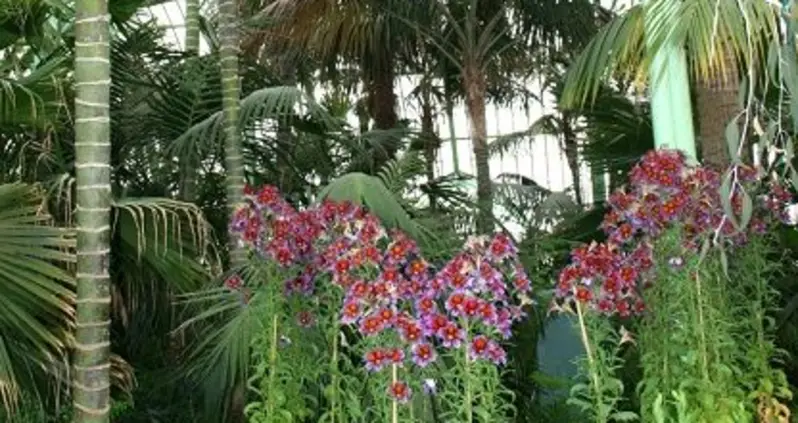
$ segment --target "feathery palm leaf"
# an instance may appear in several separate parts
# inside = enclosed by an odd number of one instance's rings
[[[291,86],[269,87],[254,92],[241,100],[241,109],[239,126],[242,130],[250,128],[257,130],[267,119],[286,119],[298,113],[305,112],[329,128],[335,128],[339,126],[339,122],[333,118],[320,106],[302,90]],[[217,111],[213,115],[194,125],[176,139],[172,146],[173,152],[180,154],[190,152],[195,149],[202,149],[202,151],[211,151],[223,137],[223,116],[221,111]]]
[[[532,123],[526,130],[518,131],[498,137],[488,145],[492,155],[501,155],[509,153],[520,146],[524,143],[531,144],[537,136],[544,135],[557,135],[561,133],[561,123],[559,118],[554,114],[547,114],[542,116]]]
[[[569,71],[564,92],[561,101],[565,106],[574,107],[594,99],[601,86],[611,78],[633,79],[639,84],[645,81],[654,56],[669,45],[686,47],[693,75],[706,81],[724,75],[725,55],[729,54],[739,63],[746,64],[763,56],[769,46],[770,41],[779,39],[778,16],[780,7],[766,1],[731,1],[697,0],[686,2],[674,2],[666,0],[652,0],[643,5],[635,6],[609,23],[591,40]]]

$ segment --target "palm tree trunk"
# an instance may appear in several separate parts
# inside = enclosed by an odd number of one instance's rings
[[[375,128],[380,129],[391,129],[395,127],[398,121],[398,116],[396,110],[396,96],[394,92],[394,83],[395,76],[393,67],[394,63],[393,58],[390,52],[384,52],[379,56],[384,56],[374,63],[374,67],[370,73],[370,78],[371,110],[374,121]]]
[[[576,202],[579,206],[583,206],[582,192],[582,188],[580,176],[579,161],[579,154],[576,134],[573,128],[574,120],[570,112],[564,110],[561,114],[562,122],[563,148],[572,176]]]
[[[221,23],[220,28],[220,52],[225,142],[224,152],[225,156],[226,180],[225,179],[227,207],[231,214],[242,200],[245,179],[244,172],[241,139],[239,128],[240,96],[240,81],[238,71],[238,57],[239,45],[237,12],[237,5],[235,0],[220,0],[219,6]],[[230,237],[229,241],[230,261],[233,268],[241,266],[245,261],[244,252],[237,245],[234,238]]]
[[[200,0],[186,0],[185,40],[185,48],[186,52],[192,55],[197,55],[200,48]]]
[[[367,81],[369,108],[370,115],[374,120],[374,128],[384,130],[396,128],[398,120],[396,109],[396,97],[394,91],[395,75],[393,67],[394,59],[391,52],[384,49],[378,49],[374,57],[369,60],[364,61],[365,81]],[[392,147],[382,149],[377,147],[373,155],[373,171],[377,170],[394,157],[397,151]]]
[[[76,52],[75,67],[76,94],[75,105],[75,157],[77,204],[76,210],[77,238],[77,301],[73,388],[74,423],[105,423],[109,422],[110,402],[110,280],[109,274],[111,189],[110,142],[110,88],[109,19],[107,0],[78,0],[76,4],[75,41]]]
[[[426,178],[430,185],[435,178],[434,167],[438,150],[440,146],[440,140],[435,131],[434,124],[433,108],[431,96],[431,90],[430,81],[425,79],[421,88],[422,92],[421,100],[422,102],[421,132],[423,139],[425,168]],[[436,197],[430,193],[429,198],[431,210],[436,210]]]
[[[220,22],[220,47],[221,77],[225,141],[224,149],[226,176],[225,182],[227,207],[231,216],[236,208],[243,199],[243,192],[245,180],[241,136],[239,128],[240,98],[240,88],[239,65],[238,6],[236,0],[219,0]],[[230,264],[232,269],[239,269],[245,264],[246,258],[244,250],[237,245],[234,237],[228,235],[228,247],[230,255]],[[244,421],[244,406],[235,395],[231,402],[230,419],[235,422]],[[244,379],[238,379],[233,390],[235,393],[243,390]]]
[[[492,182],[490,174],[486,121],[486,81],[484,73],[476,66],[470,64],[464,67],[463,79],[466,96],[466,105],[470,122],[471,136],[476,169],[478,214],[476,224],[477,232],[481,234],[493,233],[493,197]]]
[[[453,160],[453,169],[456,176],[460,174],[459,158],[457,144],[458,140],[456,134],[456,129],[454,121],[454,101],[447,92],[445,103],[446,113],[448,125],[451,151]]]
[[[200,44],[200,7],[199,0],[186,0],[185,44],[185,49],[192,59],[198,57]],[[197,180],[197,171],[198,165],[193,159],[193,154],[188,154],[183,157],[179,157],[181,181],[180,182],[180,199],[184,201],[191,202],[195,201]]]
[[[699,147],[703,164],[719,168],[725,168],[731,163],[725,138],[726,126],[733,120],[740,109],[738,102],[738,94],[740,87],[740,76],[733,56],[727,53],[724,57],[724,72],[720,72],[712,78],[698,81],[696,92],[696,111],[698,115],[699,137]]]

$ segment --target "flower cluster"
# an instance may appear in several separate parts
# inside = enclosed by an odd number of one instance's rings
[[[610,208],[601,226],[607,235],[607,241],[578,247],[571,253],[571,263],[560,272],[556,287],[557,298],[574,298],[605,314],[617,314],[623,317],[644,311],[645,307],[638,293],[651,282],[651,270],[655,264],[652,243],[666,228],[681,227],[685,252],[696,252],[707,237],[733,246],[743,244],[751,234],[764,233],[772,215],[783,221],[787,218],[785,210],[791,196],[786,190],[774,185],[758,205],[751,204],[751,218],[747,227],[740,231],[724,210],[723,203],[728,199],[721,198],[722,175],[712,169],[688,166],[684,154],[671,150],[659,150],[648,152],[630,172],[630,190],[618,190],[609,199]],[[735,183],[730,185],[728,202],[734,216],[742,216],[750,186],[758,177],[756,169],[739,165],[731,175]],[[677,267],[684,260],[680,257],[668,257],[670,264]]]
[[[388,366],[404,366],[407,362],[422,368],[435,361],[442,350],[467,348],[471,360],[486,360],[500,365],[506,363],[506,354],[499,341],[510,337],[512,324],[525,316],[521,307],[529,302],[530,282],[517,257],[517,250],[511,239],[505,234],[470,239],[462,252],[438,269],[423,258],[415,241],[399,231],[385,231],[377,218],[355,204],[327,202],[303,211],[297,211],[281,198],[276,188],[268,186],[257,191],[246,189],[246,203],[237,210],[231,224],[231,232],[238,234],[242,243],[266,259],[274,261],[298,273],[284,282],[286,295],[313,295],[318,280],[328,280],[344,292],[339,322],[355,326],[373,348],[367,350],[363,358],[368,371],[379,371]],[[405,402],[411,395],[410,387],[403,381],[394,381],[388,389],[389,396]],[[310,326],[315,319],[307,312],[303,312],[296,320],[301,326]],[[239,289],[243,282],[236,278],[228,287]]]

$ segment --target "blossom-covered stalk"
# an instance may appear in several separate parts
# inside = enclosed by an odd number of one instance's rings
[[[575,300],[602,314],[626,317],[646,311],[640,294],[652,281],[655,262],[653,243],[667,228],[679,227],[683,236],[683,249],[685,254],[697,254],[705,242],[722,243],[730,247],[741,245],[752,235],[765,233],[769,223],[775,221],[787,222],[789,218],[787,210],[792,197],[788,191],[774,182],[756,204],[749,196],[758,178],[757,170],[740,164],[736,170],[738,181],[730,191],[730,209],[724,208],[721,196],[722,177],[720,173],[708,168],[690,166],[681,152],[670,150],[656,150],[648,153],[631,171],[629,189],[618,189],[609,199],[610,209],[601,225],[607,236],[606,242],[580,246],[572,251],[570,264],[561,271],[555,289],[558,300]],[[660,258],[676,268],[684,262],[684,256]],[[746,228],[738,228],[734,217],[729,214],[736,216],[747,215],[750,219]]]
[[[473,360],[486,360],[501,366],[506,363],[506,353],[500,343],[510,337],[512,324],[525,316],[522,305],[528,304],[531,284],[517,256],[517,249],[507,234],[469,239],[462,252],[438,269],[424,258],[415,242],[402,232],[384,229],[378,219],[352,203],[325,202],[305,210],[297,211],[280,196],[276,188],[267,186],[259,190],[247,188],[245,204],[238,208],[231,223],[231,232],[237,234],[241,243],[263,259],[276,262],[293,275],[284,282],[286,295],[312,298],[317,291],[317,283],[328,282],[343,293],[339,322],[356,328],[373,347],[364,352],[363,358],[366,369],[375,373],[389,367],[396,369],[408,362],[420,369],[435,361],[441,350],[462,350],[464,355]],[[407,382],[393,379],[387,393],[400,404],[409,400],[411,389]],[[240,292],[245,288],[239,279],[232,278],[227,284],[232,291]],[[312,314],[299,316],[299,323],[312,321]],[[474,336],[466,341],[464,326],[471,328]]]

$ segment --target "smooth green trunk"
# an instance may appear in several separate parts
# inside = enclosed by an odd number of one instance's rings
[[[226,197],[228,210],[231,214],[242,200],[245,179],[243,165],[241,134],[239,130],[240,86],[238,55],[239,48],[237,4],[235,0],[221,0],[219,6],[221,23],[220,28],[220,41],[221,83],[222,87],[225,141]],[[234,238],[229,237],[230,258],[232,267],[237,268],[244,263],[244,251],[238,247]]]
[[[691,100],[690,95],[686,56],[683,46],[675,44],[670,36],[660,46],[652,61],[650,73],[650,90],[652,121],[656,149],[667,148],[681,150],[693,163],[697,159]],[[645,22],[646,27],[656,24],[646,17]],[[656,42],[647,36],[647,45],[651,46]]]
[[[110,279],[109,275],[111,190],[109,97],[110,93],[109,20],[107,0],[77,0],[76,5],[75,46],[76,50],[75,69],[76,92],[75,107],[75,157],[77,204],[75,216],[77,227],[77,301],[75,347],[72,378],[74,414],[73,423],[109,423],[110,401]]]

